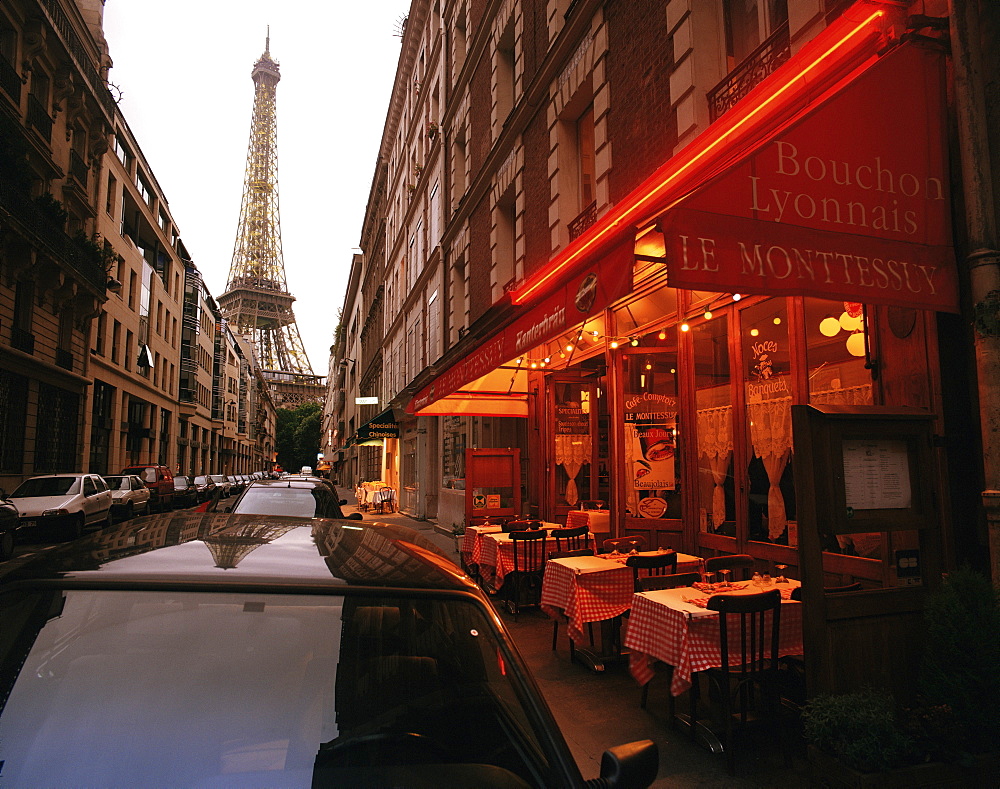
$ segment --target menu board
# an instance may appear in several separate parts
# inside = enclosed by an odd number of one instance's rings
[[[906,442],[901,440],[875,440],[854,439],[842,441],[844,477],[847,507],[856,510],[885,509],[909,509],[912,505],[912,497],[908,448]]]

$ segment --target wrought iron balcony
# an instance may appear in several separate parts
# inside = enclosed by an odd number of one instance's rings
[[[571,241],[577,238],[587,229],[596,222],[597,216],[597,206],[596,201],[585,208],[582,213],[568,224],[569,237]]]
[[[11,346],[16,349],[28,354],[33,354],[34,351],[35,337],[32,333],[16,326],[12,326],[11,331]]]
[[[14,66],[4,57],[0,55],[0,87],[6,92],[13,102],[15,106],[20,106],[21,93],[22,89],[22,82]]]
[[[789,59],[791,54],[787,21],[743,60],[727,77],[708,93],[710,120],[714,122],[735,105],[755,87]]]
[[[44,106],[34,95],[29,94],[28,98],[27,119],[29,126],[35,128],[45,141],[51,143],[52,129],[53,124],[52,120]]]
[[[89,167],[77,151],[71,149],[70,156],[70,172],[75,179],[85,188],[87,187],[89,171]]]

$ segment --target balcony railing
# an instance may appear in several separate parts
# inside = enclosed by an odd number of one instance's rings
[[[20,78],[14,66],[5,58],[0,55],[0,86],[8,95],[16,106],[20,106],[22,83]]]
[[[721,82],[708,93],[710,120],[714,122],[735,105],[755,87],[789,59],[791,54],[787,21],[751,53]]]
[[[16,326],[12,326],[11,331],[11,346],[17,350],[21,351],[28,354],[33,354],[34,350],[35,338],[32,333]]]
[[[70,172],[75,179],[85,188],[87,187],[89,171],[89,167],[77,151],[71,149],[70,156]]]
[[[597,216],[597,206],[596,201],[585,208],[582,213],[568,224],[569,238],[571,242],[578,237],[588,228],[596,222]]]
[[[29,94],[28,99],[27,120],[29,125],[37,130],[44,140],[51,143],[51,138],[53,122],[43,104],[33,95]]]

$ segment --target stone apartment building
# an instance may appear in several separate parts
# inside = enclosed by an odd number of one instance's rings
[[[23,478],[39,473],[86,470],[110,474],[131,463],[155,460],[186,474],[251,471],[270,467],[273,460],[274,407],[249,354],[228,331],[182,239],[162,192],[106,81],[111,62],[102,31],[103,4],[97,0],[19,0],[0,9],[0,169],[0,413],[0,485],[11,491]]]

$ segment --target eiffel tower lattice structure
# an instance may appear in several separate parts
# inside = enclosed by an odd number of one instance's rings
[[[256,88],[240,217],[226,292],[219,297],[218,303],[233,332],[251,339],[262,375],[268,381],[276,407],[294,407],[305,402],[322,402],[325,395],[324,377],[314,374],[300,337],[293,311],[294,296],[288,293],[281,242],[277,176],[276,87],[280,78],[279,65],[269,54],[269,34],[263,55],[256,61],[251,75]]]

